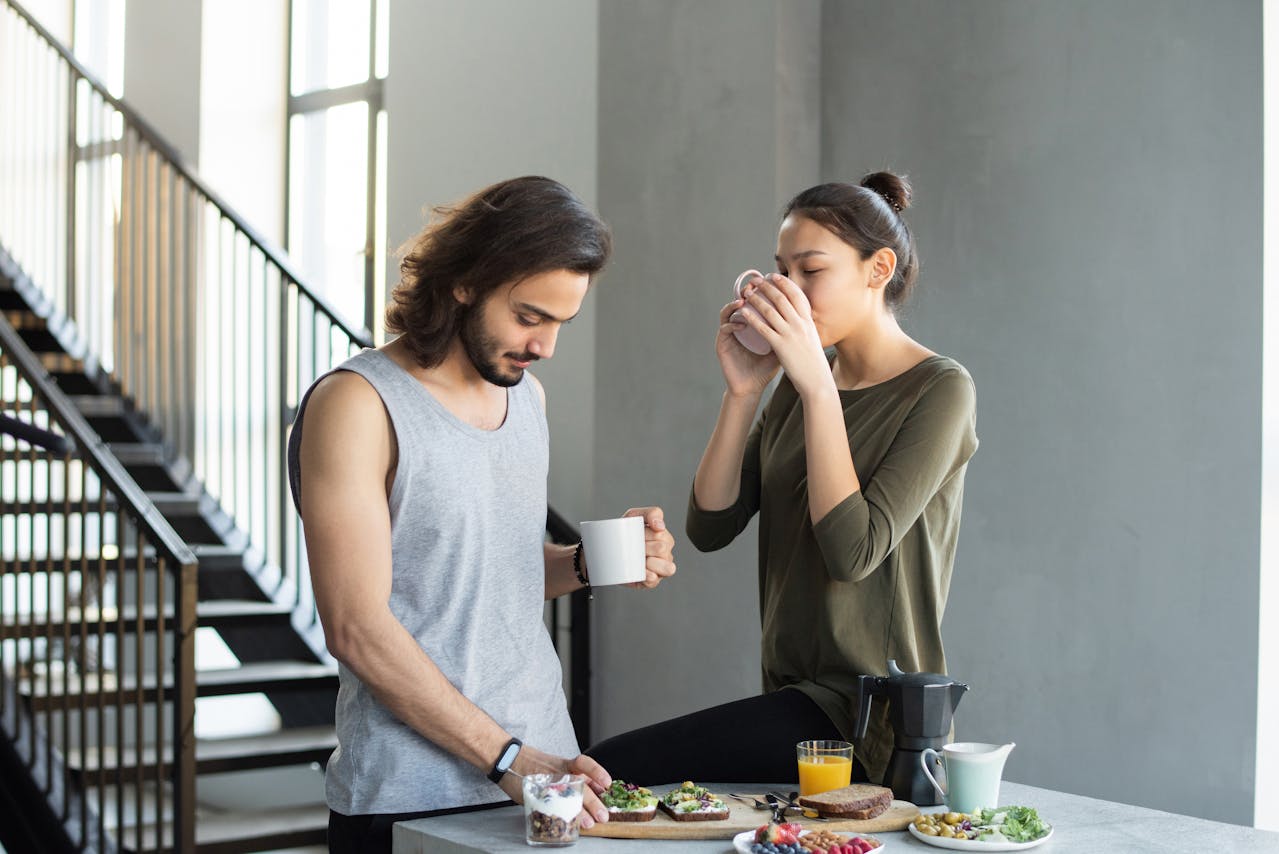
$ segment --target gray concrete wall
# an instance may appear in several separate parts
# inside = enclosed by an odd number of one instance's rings
[[[701,556],[683,541],[685,509],[692,477],[716,416],[724,383],[712,350],[719,309],[730,299],[732,281],[742,269],[769,264],[775,250],[776,214],[791,185],[811,183],[817,178],[820,5],[816,1],[781,5],[764,0],[663,0],[643,3],[603,0],[600,10],[600,207],[616,232],[616,258],[598,293],[596,373],[597,506],[613,516],[637,504],[662,504],[677,538],[678,576],[654,591],[611,589],[597,591],[593,624],[595,735],[601,737],[759,691],[758,626],[754,526],[726,551]],[[710,662],[681,654],[691,647],[714,651]]]
[[[551,0],[534,4],[501,0],[455,3],[440,0],[390,0],[391,43],[386,95],[388,121],[388,250],[393,251],[423,226],[425,208],[451,202],[495,181],[528,173],[543,174],[564,182],[589,204],[596,205],[598,16],[596,0]],[[534,368],[548,395],[551,437],[550,501],[575,522],[594,517],[591,492],[594,434],[594,369],[596,296],[589,296],[579,317],[561,333],[554,358]],[[388,289],[398,278],[398,261],[388,262]]]
[[[965,362],[977,382],[980,449],[970,468],[964,525],[944,632],[952,674],[972,684],[956,720],[960,739],[1018,742],[1007,775],[1019,781],[1244,824],[1252,821],[1257,675],[1261,379],[1261,2],[989,0],[951,4],[909,0],[827,2],[823,22],[823,173],[834,180],[886,165],[909,173],[917,185],[917,209],[911,212],[923,259],[921,287],[906,324],[922,341]]]

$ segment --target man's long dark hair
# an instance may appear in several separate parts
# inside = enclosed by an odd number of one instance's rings
[[[436,207],[429,225],[405,246],[400,266],[401,277],[386,313],[387,332],[401,335],[417,363],[424,367],[439,365],[460,328],[467,311],[478,308],[485,298],[500,286],[548,271],[565,270],[593,276],[603,268],[612,250],[609,228],[564,185],[545,177],[527,176],[496,183],[455,205]],[[457,288],[469,295],[466,303],[455,298]]]

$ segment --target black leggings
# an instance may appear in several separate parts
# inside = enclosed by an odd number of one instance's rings
[[[701,783],[785,783],[797,780],[796,743],[806,740],[843,740],[843,736],[817,704],[798,689],[783,689],[776,692],[727,703],[606,739],[586,751],[615,778],[647,786],[691,780]],[[866,771],[855,758],[852,779],[866,782]]]
[[[509,801],[440,810],[391,814],[366,814],[347,816],[330,810],[327,838],[330,854],[389,854],[392,850],[392,826],[397,822],[491,809],[511,805]]]

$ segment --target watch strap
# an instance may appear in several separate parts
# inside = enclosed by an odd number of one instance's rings
[[[523,744],[521,740],[513,737],[502,749],[492,768],[488,773],[488,779],[494,783],[500,783],[503,777],[510,768],[518,754],[518,749],[512,752],[511,747],[521,748]]]

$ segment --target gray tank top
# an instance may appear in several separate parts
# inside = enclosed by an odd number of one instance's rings
[[[390,416],[399,452],[389,503],[392,544],[391,611],[456,688],[504,728],[530,745],[567,758],[580,753],[566,708],[560,664],[543,621],[544,590],[543,535],[545,529],[548,440],[546,417],[534,386],[528,379],[509,389],[507,417],[497,430],[485,431],[457,419],[415,379],[380,351],[366,349],[337,368],[364,376],[380,396]],[[326,791],[329,808],[346,815],[424,811],[504,800],[507,796],[480,771],[422,737],[385,708],[352,673],[340,665],[336,720],[338,745],[326,769]],[[309,389],[300,406],[289,441],[288,464],[295,505],[300,497],[299,450]]]

